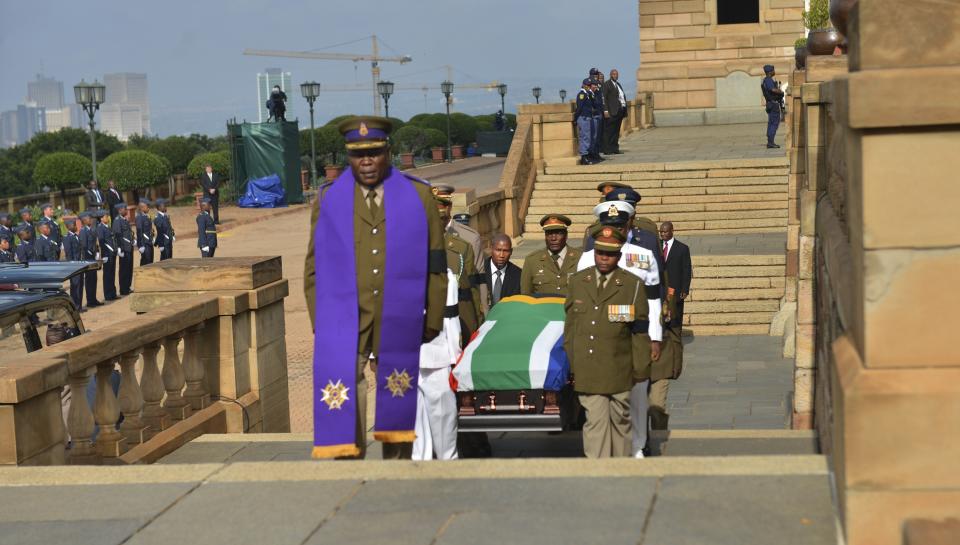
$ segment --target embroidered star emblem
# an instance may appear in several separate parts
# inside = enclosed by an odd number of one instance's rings
[[[331,381],[328,381],[328,385],[322,390],[323,394],[322,401],[327,404],[329,410],[337,410],[341,409],[344,403],[349,399],[348,394],[349,388],[342,384],[342,381],[338,380],[335,384]]]
[[[410,376],[406,370],[399,372],[396,368],[387,378],[387,383],[386,388],[391,392],[393,397],[403,397],[407,391],[411,389],[412,385],[411,384],[412,381]]]

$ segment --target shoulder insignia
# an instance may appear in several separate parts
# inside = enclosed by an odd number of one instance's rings
[[[614,279],[617,286],[621,286],[623,285],[621,279],[618,277]]]
[[[586,98],[586,94],[584,92],[580,92],[578,98],[582,99]]]

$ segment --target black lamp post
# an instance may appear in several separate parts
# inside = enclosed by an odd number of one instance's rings
[[[505,96],[507,92],[507,84],[502,83],[497,86],[497,90],[501,97],[501,111],[504,115],[506,114],[505,109]]]
[[[389,118],[389,97],[393,94],[394,90],[394,83],[389,81],[379,81],[377,84],[378,93],[380,94],[384,101],[385,109],[385,117]]]
[[[539,104],[539,99],[541,95],[541,88],[539,87],[535,87],[532,89],[532,93],[535,99],[537,104]]]
[[[454,86],[453,82],[447,81],[441,82],[441,89],[446,99],[447,129],[447,160],[452,163],[451,127],[450,129],[450,112],[451,96],[453,92]]]
[[[567,95],[567,91],[565,89],[561,89],[559,92],[561,103],[565,102],[565,99]]]
[[[315,131],[314,126],[314,103],[319,94],[321,89],[321,85],[314,81],[309,82],[305,82],[300,85],[301,94],[307,100],[309,105],[310,119],[311,163],[311,186],[315,188],[317,183],[316,166]]]
[[[92,168],[93,179],[97,181],[97,165],[95,143],[95,129],[94,116],[100,105],[104,102],[105,92],[105,86],[96,80],[91,85],[82,80],[74,86],[75,96],[76,103],[82,106],[84,110],[88,115],[89,119]]]

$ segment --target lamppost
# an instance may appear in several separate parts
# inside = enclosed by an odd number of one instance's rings
[[[567,95],[567,91],[565,89],[561,89],[559,92],[561,103],[565,102],[565,99]]]
[[[447,160],[452,163],[451,127],[450,129],[450,110],[451,96],[453,92],[454,86],[453,82],[447,81],[441,82],[441,89],[446,99],[447,130]]]
[[[95,129],[94,116],[100,105],[104,102],[105,90],[105,86],[96,80],[92,84],[88,84],[82,78],[81,82],[74,86],[75,96],[76,103],[82,106],[89,118],[92,169],[93,179],[97,181],[97,167],[95,143]]]
[[[535,99],[537,104],[539,104],[539,99],[541,95],[541,88],[539,87],[535,87],[532,89],[532,93]]]
[[[385,117],[389,118],[389,97],[393,94],[394,90],[394,83],[389,81],[379,81],[377,84],[377,89],[381,97],[383,98],[385,107]]]
[[[506,114],[505,109],[505,96],[507,92],[507,84],[502,83],[497,85],[497,90],[501,97],[501,111],[504,115]]]
[[[317,183],[316,166],[315,132],[314,125],[314,103],[319,94],[321,89],[321,85],[315,81],[301,83],[300,88],[302,96],[308,101],[310,116],[310,130],[311,152],[311,183],[312,187],[316,187]]]

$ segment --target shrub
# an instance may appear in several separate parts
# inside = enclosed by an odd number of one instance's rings
[[[392,138],[394,150],[403,153],[410,153],[419,154],[424,150],[428,143],[428,136],[423,128],[416,125],[407,125],[393,133]]]
[[[166,159],[170,164],[171,169],[175,173],[181,173],[185,172],[188,165],[192,158],[205,150],[198,143],[182,136],[172,136],[161,140],[157,140],[147,145],[147,150]]]
[[[231,159],[228,151],[221,151],[217,152],[212,152],[202,153],[194,157],[187,166],[187,174],[190,179],[199,179],[205,168],[205,163],[210,163],[215,172],[227,179],[231,178]]]
[[[343,115],[333,118],[327,122],[324,126],[327,127],[332,127],[335,129],[338,124],[342,121],[349,118],[354,117],[354,114],[346,114],[348,115]]]
[[[810,0],[810,11],[802,11],[802,17],[805,27],[810,30],[818,30],[830,28],[829,0]]]
[[[43,155],[37,160],[33,173],[34,182],[39,185],[47,185],[64,190],[70,187],[83,185],[92,178],[92,164],[89,158],[74,152],[56,152]]]
[[[423,149],[427,150],[434,147],[446,147],[446,136],[445,132],[430,128],[426,128],[424,132],[427,138],[427,142]]]
[[[805,36],[804,38],[800,38],[795,41],[795,49],[800,48],[805,48],[807,44],[807,39]]]
[[[126,150],[112,154],[100,164],[98,174],[105,180],[114,180],[119,190],[137,190],[164,182],[170,174],[169,166],[163,158],[150,152],[142,150]]]

